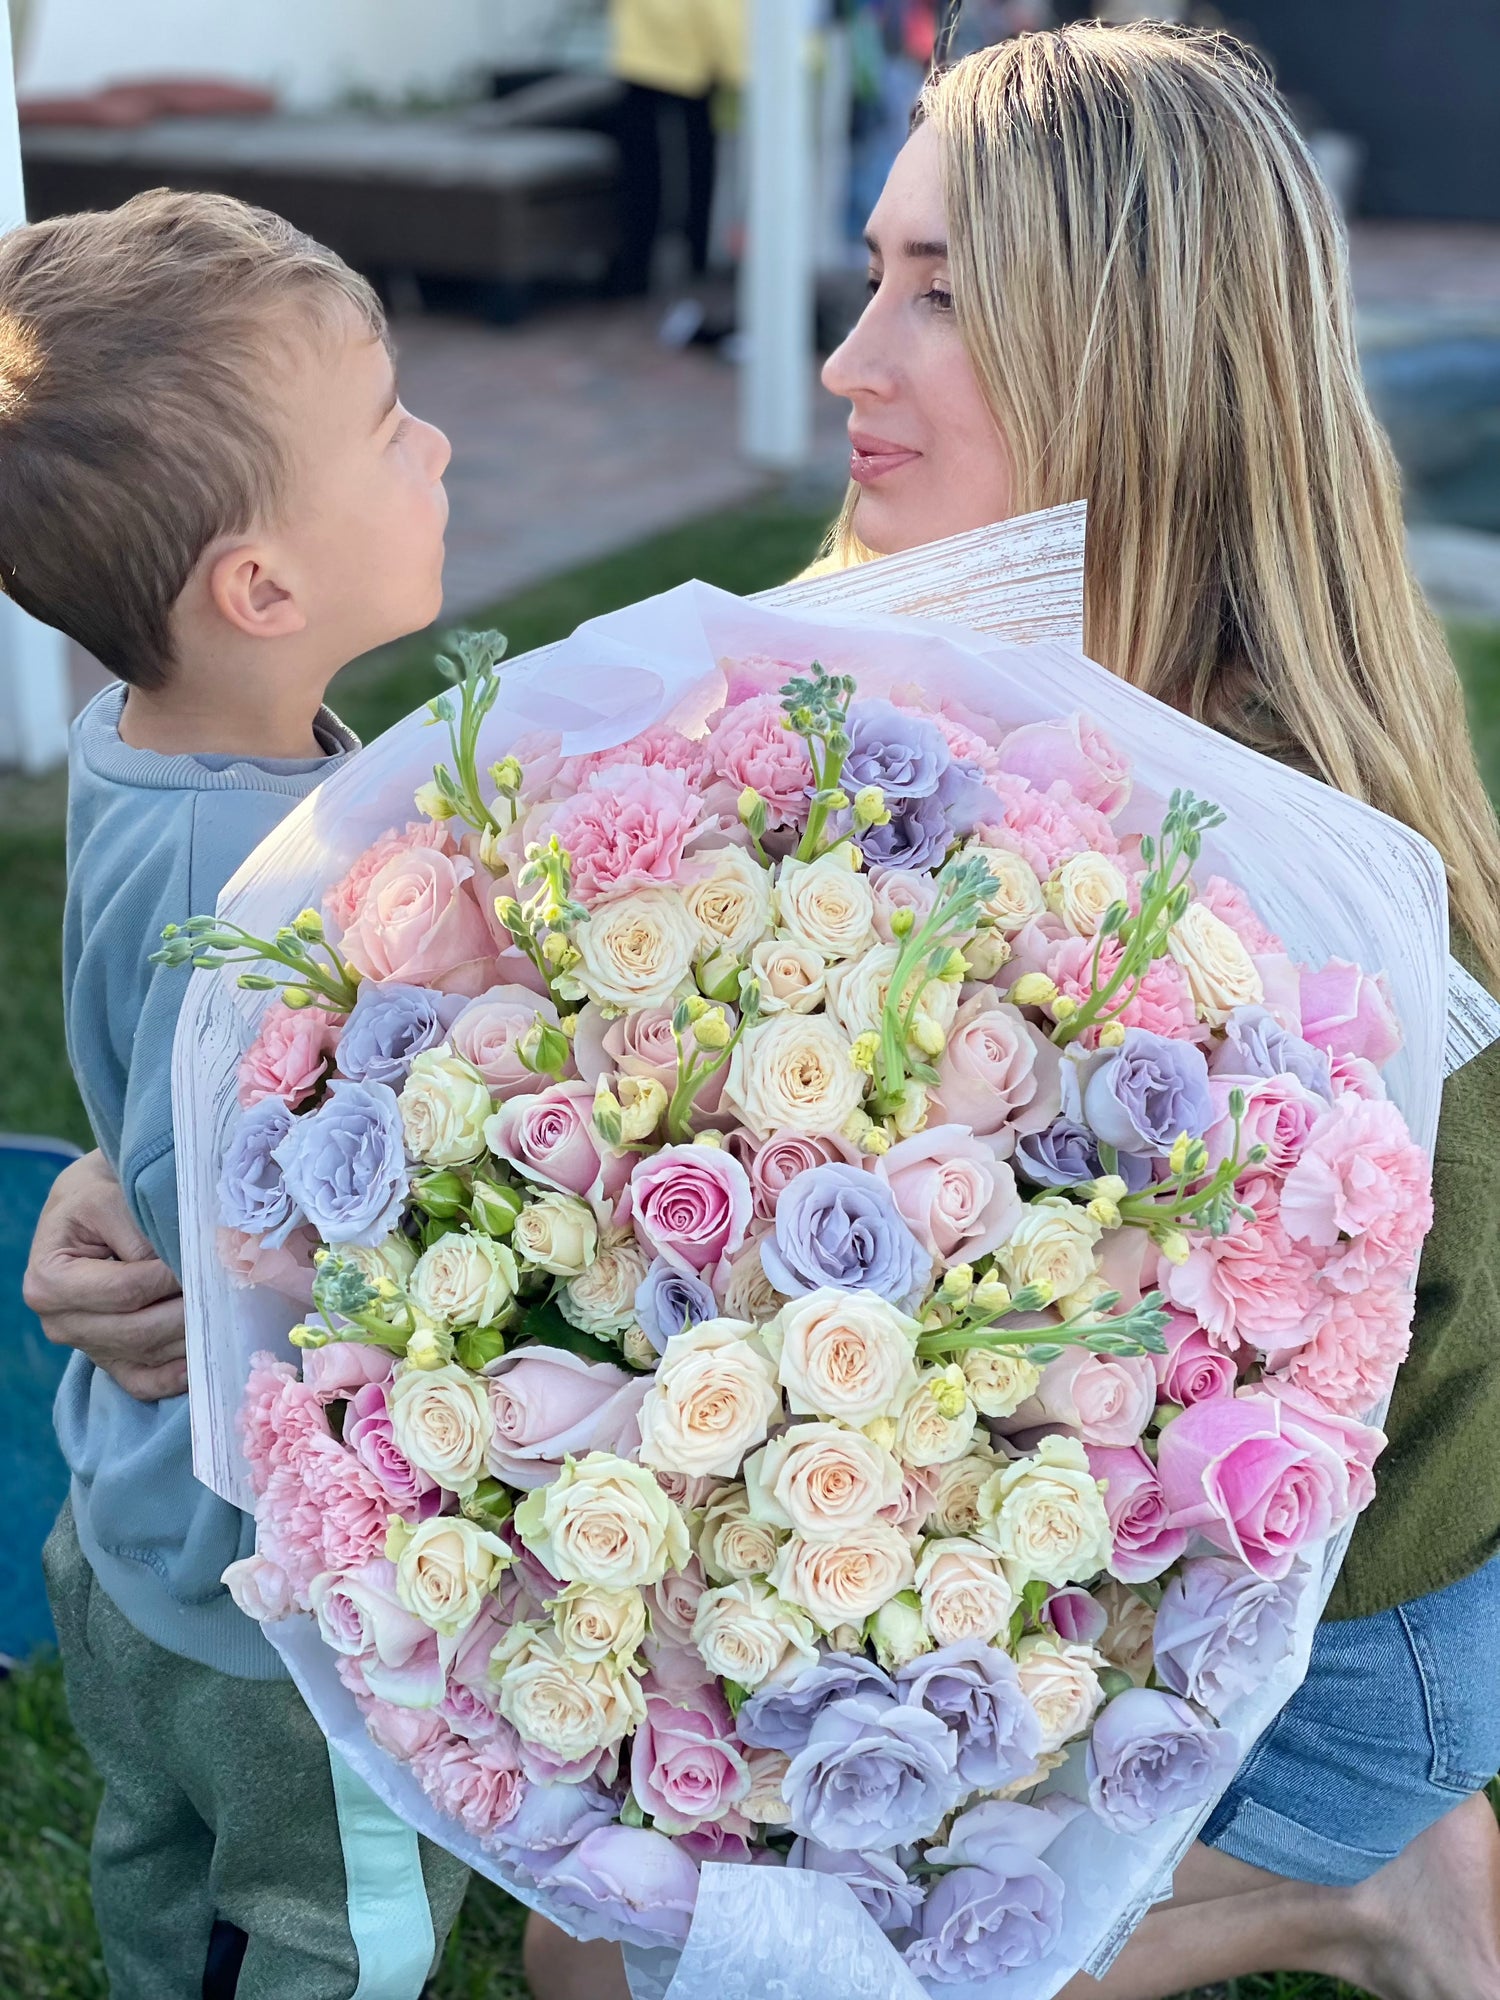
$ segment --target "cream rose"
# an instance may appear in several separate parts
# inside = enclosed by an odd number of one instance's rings
[[[525,1545],[552,1574],[568,1582],[589,1582],[616,1589],[639,1588],[658,1582],[669,1568],[681,1569],[691,1556],[687,1529],[681,1515],[649,1470],[608,1453],[592,1452],[581,1460],[566,1460],[552,1483],[528,1494],[516,1507],[515,1526]]]
[[[933,1504],[924,1525],[928,1535],[948,1537],[972,1535],[980,1526],[979,1493],[998,1469],[1008,1462],[986,1444],[976,1442],[962,1458],[935,1470],[936,1489]]]
[[[1084,1208],[1061,1196],[1045,1196],[1028,1204],[997,1256],[1002,1270],[1013,1291],[1031,1285],[1045,1286],[1051,1299],[1060,1299],[1080,1290],[1095,1272],[1095,1248],[1102,1234],[1101,1225]]]
[[[748,1510],[759,1520],[798,1532],[807,1540],[833,1539],[873,1521],[886,1509],[897,1507],[902,1495],[902,1468],[894,1456],[860,1432],[825,1423],[806,1423],[787,1428],[746,1462],[745,1475]]]
[[[846,1293],[826,1286],[785,1305],[761,1331],[765,1346],[776,1362],[778,1374],[793,1413],[835,1419],[860,1428],[879,1418],[898,1416],[917,1381],[915,1352],[920,1325],[874,1293]]]
[[[637,1589],[614,1589],[577,1581],[568,1585],[552,1603],[555,1630],[569,1659],[586,1665],[609,1659],[622,1669],[629,1666],[646,1635],[647,1621],[644,1600]]]
[[[585,995],[607,1009],[630,1011],[668,1004],[688,979],[702,940],[701,929],[676,890],[662,887],[634,891],[595,908],[573,931],[573,941],[581,957],[574,976]]]
[[[774,1364],[750,1324],[721,1318],[702,1322],[669,1339],[640,1412],[640,1460],[645,1465],[689,1475],[736,1476],[747,1452],[762,1442],[782,1411]]]
[[[1089,937],[1097,935],[1104,916],[1112,905],[1128,903],[1128,885],[1122,869],[1106,856],[1090,851],[1085,851],[1063,861],[1053,878],[1051,900],[1067,929],[1075,935]]]
[[[372,1286],[388,1279],[402,1289],[406,1288],[418,1261],[418,1252],[408,1238],[398,1232],[394,1232],[378,1245],[364,1246],[345,1243],[339,1245],[338,1254],[345,1261],[353,1264]]]
[[[523,1623],[513,1626],[496,1647],[491,1662],[499,1681],[498,1711],[524,1739],[558,1761],[577,1763],[620,1742],[645,1718],[645,1703],[639,1684],[631,1674],[614,1670],[607,1662],[582,1663],[569,1658],[556,1631]]]
[[[1035,872],[1022,856],[1007,849],[972,841],[964,850],[965,855],[978,855],[987,863],[994,884],[983,906],[994,925],[1006,936],[1013,935],[1046,912],[1046,901],[1042,886]]]
[[[831,967],[826,978],[828,1011],[851,1041],[866,1033],[879,1033],[900,949],[894,945],[877,944],[856,959]],[[921,986],[921,997],[914,1019],[914,1033],[927,1021],[945,1038],[954,1024],[961,995],[956,981],[929,979]],[[909,1005],[924,974],[912,975],[903,998]]]
[[[812,861],[784,860],[777,875],[775,910],[779,931],[813,947],[830,961],[854,957],[876,941],[873,897],[867,878],[854,867],[852,851],[845,843]]]
[[[825,1632],[844,1622],[859,1622],[871,1616],[896,1593],[910,1587],[914,1577],[913,1554],[904,1536],[889,1524],[878,1520],[830,1540],[811,1541],[794,1534],[779,1553],[769,1579],[781,1596],[806,1610],[817,1626]]]
[[[650,1264],[646,1254],[632,1234],[625,1233],[603,1240],[592,1263],[560,1288],[555,1300],[564,1318],[576,1328],[606,1339],[617,1339],[636,1326],[635,1297]]]
[[[706,1574],[717,1584],[747,1577],[764,1575],[770,1570],[783,1537],[781,1530],[765,1520],[752,1518],[746,1487],[738,1483],[721,1488],[705,1506],[697,1534],[697,1552]]]
[[[1203,903],[1194,902],[1169,932],[1167,941],[1170,954],[1184,970],[1199,1019],[1212,1028],[1222,1028],[1231,1012],[1240,1007],[1261,1003],[1265,997],[1262,977],[1239,935]]]
[[[972,1401],[980,1414],[987,1418],[1002,1418],[1010,1415],[1034,1393],[1040,1380],[1040,1368],[1017,1349],[979,1349],[967,1350],[959,1360]]]
[[[924,1627],[938,1647],[967,1639],[1001,1643],[1017,1605],[1018,1597],[996,1553],[971,1538],[957,1537],[927,1541],[917,1562],[915,1582],[921,1601]]]
[[[1100,1485],[1091,1475],[1084,1446],[1075,1438],[1052,1435],[1041,1440],[1034,1455],[1010,1463],[994,1474],[980,1491],[981,1538],[998,1550],[1018,1586],[1036,1579],[1056,1586],[1088,1579],[1103,1569],[1112,1551],[1112,1535]]]
[[[444,1046],[415,1056],[398,1100],[409,1154],[431,1167],[452,1167],[475,1162],[485,1151],[485,1125],[494,1108],[488,1088],[476,1068]]]
[[[463,1497],[471,1494],[485,1470],[485,1458],[492,1434],[492,1416],[486,1383],[453,1363],[432,1369],[400,1368],[388,1393],[394,1443],[410,1463],[448,1491]]]
[[[1020,1685],[1043,1726],[1042,1754],[1053,1753],[1086,1730],[1103,1701],[1103,1690],[1097,1672],[1106,1663],[1091,1647],[1042,1635],[1023,1637],[1015,1652]]]
[[[758,1239],[750,1239],[727,1265],[721,1264],[715,1276],[716,1287],[720,1289],[726,1316],[758,1324],[773,1316],[785,1301],[765,1273],[760,1254]]]
[[[915,1467],[937,1466],[955,1461],[967,1453],[975,1432],[976,1412],[961,1370],[955,1370],[956,1382],[947,1367],[937,1366],[926,1369],[904,1404],[898,1418],[895,1453],[903,1465]]]
[[[852,1061],[849,1041],[825,1015],[779,1014],[746,1030],[731,1057],[722,1098],[723,1108],[736,1111],[755,1136],[763,1139],[784,1131],[836,1136],[860,1104],[866,1078]]]
[[[751,1788],[746,1797],[738,1803],[738,1811],[755,1825],[777,1828],[790,1825],[791,1808],[784,1796],[783,1785],[790,1761],[784,1752],[768,1748],[752,1748],[744,1752],[745,1763],[750,1774]]]
[[[513,1558],[510,1550],[498,1537],[462,1516],[435,1516],[412,1527],[404,1522],[395,1522],[388,1544],[395,1554],[397,1596],[402,1606],[443,1637],[453,1638],[473,1622],[483,1602]]]
[[[752,1689],[771,1679],[788,1676],[818,1658],[812,1623],[801,1611],[758,1580],[742,1579],[702,1593],[693,1623],[692,1639],[709,1672]]]
[[[502,1319],[514,1299],[518,1278],[514,1255],[509,1246],[490,1237],[456,1231],[439,1239],[416,1261],[407,1286],[412,1301],[432,1320],[450,1327],[487,1327]]]
[[[683,899],[690,916],[700,925],[709,950],[722,950],[732,957],[743,959],[770,928],[772,917],[772,883],[768,871],[746,849],[730,844],[706,856],[706,871],[684,888]]]
[[[1154,1667],[1154,1635],[1155,1615],[1150,1605],[1125,1584],[1109,1578],[1092,1593],[1109,1620],[1097,1646],[1107,1661],[1127,1674],[1137,1686],[1146,1686]]]
[[[780,1012],[809,1013],[823,1002],[825,990],[826,959],[812,945],[794,938],[762,940],[750,953],[749,970],[759,984],[761,1011],[766,1017]]]
[[[591,1207],[577,1196],[550,1189],[537,1192],[515,1220],[511,1241],[514,1249],[527,1264],[564,1279],[578,1278],[594,1259],[598,1249],[598,1225]]]

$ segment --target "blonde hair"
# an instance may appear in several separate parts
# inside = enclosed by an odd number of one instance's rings
[[[929,82],[918,109],[941,139],[956,319],[1012,462],[1016,513],[1085,497],[1089,504],[1085,637],[1089,654],[1160,699],[1256,747],[1294,760],[1425,834],[1445,859],[1453,913],[1500,977],[1500,835],[1476,766],[1458,677],[1439,626],[1407,569],[1397,467],[1359,379],[1343,230],[1305,149],[1258,60],[1231,38],[1162,26],[1078,24],[980,50]],[[828,545],[835,564],[861,560],[851,494]]]

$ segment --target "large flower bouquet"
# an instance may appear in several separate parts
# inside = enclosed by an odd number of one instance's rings
[[[1380,1076],[1401,1038],[1380,972],[1341,960],[1301,964],[1202,849],[1224,816],[1191,794],[1144,796],[1118,748],[1082,714],[1031,722],[945,700],[920,675],[876,693],[811,658],[722,660],[723,702],[690,733],[662,723],[584,756],[534,732],[483,771],[479,747],[504,684],[481,637],[465,641],[434,713],[451,744],[416,807],[271,937],[200,917],[168,935],[163,952],[271,994],[237,1072],[239,1107],[217,1182],[222,1255],[241,1280],[302,1296],[298,1366],[260,1355],[239,1418],[256,1495],[257,1552],[225,1578],[267,1630],[308,1613],[380,1751],[408,1767],[441,1820],[570,1927],[650,1946],[684,1943],[705,1862],[761,1862],[840,1878],[927,1987],[984,1980],[1048,1959],[1073,1885],[1046,1855],[1078,1815],[1132,1839],[1165,1819],[1189,1827],[1227,1782],[1245,1747],[1224,1719],[1288,1654],[1325,1545],[1372,1496],[1378,1410],[1407,1343],[1429,1168]]]

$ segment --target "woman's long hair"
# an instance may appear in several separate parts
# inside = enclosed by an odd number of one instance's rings
[[[1016,513],[1085,497],[1089,504],[1085,639],[1091,655],[1158,698],[1256,747],[1291,758],[1426,835],[1444,857],[1454,914],[1500,977],[1500,836],[1475,763],[1457,671],[1406,563],[1397,466],[1362,388],[1355,346],[1344,232],[1304,147],[1258,60],[1230,38],[1152,25],[1109,28],[1083,23],[978,51],[928,83],[918,111],[941,136],[956,318],[1012,461]],[[860,560],[851,495],[829,544],[835,562]]]

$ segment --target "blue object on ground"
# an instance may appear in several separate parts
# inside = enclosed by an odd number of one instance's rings
[[[68,1354],[47,1341],[39,1323],[23,1302],[21,1287],[33,1231],[54,1179],[79,1152],[68,1141],[0,1135],[0,1402],[0,1586],[0,1655],[16,1660],[55,1640],[39,1562],[42,1544],[68,1488],[68,1474],[53,1437],[52,1403]]]

